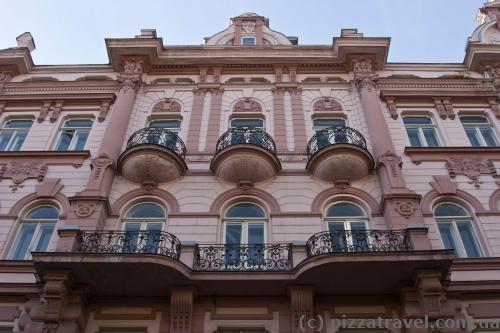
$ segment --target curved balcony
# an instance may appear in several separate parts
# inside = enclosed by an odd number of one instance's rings
[[[266,180],[274,176],[281,169],[281,165],[276,155],[276,149],[274,141],[270,135],[264,131],[260,129],[248,127],[239,127],[228,130],[219,139],[216,146],[216,154],[212,160],[210,168],[217,176],[227,181],[238,183],[243,181],[252,182],[257,182]]]
[[[186,148],[183,142],[177,134],[168,130],[161,128],[154,128],[148,127],[139,130],[132,134],[127,143],[127,148],[121,155],[118,162],[119,172],[127,179],[137,183],[150,182],[155,182],[159,183],[173,180],[185,174],[187,167],[184,161]]]
[[[76,248],[75,252],[89,254],[117,254],[121,253],[126,254],[138,253],[157,254],[179,260],[180,256],[181,244],[177,237],[172,234],[166,232],[152,231],[92,231],[88,232],[81,232],[77,240]]]
[[[405,230],[344,230],[346,231],[337,230],[335,231],[329,231],[318,233],[309,238],[306,244],[306,252],[308,257],[311,257],[325,254],[346,253],[384,252],[411,251],[411,246]]]
[[[237,245],[223,244],[218,245],[199,245],[195,248],[193,269],[200,271],[287,271],[292,269],[292,255],[291,244],[241,244]]]
[[[365,139],[361,133],[354,129],[349,127],[330,127],[317,132],[309,141],[307,147],[308,162],[306,167],[314,176],[327,181],[344,180],[353,181],[367,176],[374,169],[374,161],[372,155],[368,152]]]

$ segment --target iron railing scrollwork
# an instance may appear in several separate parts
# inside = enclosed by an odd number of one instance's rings
[[[406,230],[348,230],[344,231],[337,230],[318,233],[309,238],[306,244],[307,257],[310,257],[318,255],[336,253],[361,252],[387,252],[410,251],[411,247],[409,240],[407,236]]]
[[[217,142],[216,147],[216,153],[224,149],[233,145],[242,144],[251,144],[259,146],[264,148],[271,152],[271,153],[276,154],[276,148],[275,143],[273,139],[268,133],[263,130],[257,128],[249,127],[239,127],[230,129],[220,136]]]
[[[315,134],[309,141],[307,145],[307,155],[309,160],[311,157],[324,148],[332,145],[339,144],[350,144],[358,146],[367,150],[366,141],[362,134],[358,131],[352,128],[348,127],[331,127],[324,129],[317,132]]]
[[[287,271],[292,269],[292,255],[291,244],[240,244],[236,245],[226,244],[220,244],[218,245],[197,245],[195,249],[194,262],[193,269],[200,271]]]
[[[164,147],[175,153],[183,159],[185,158],[186,150],[185,144],[180,137],[176,133],[166,129],[160,128],[146,127],[135,132],[130,136],[127,142],[127,148],[131,148],[139,145],[146,144],[152,144]]]
[[[178,260],[180,256],[181,244],[177,237],[167,232],[153,231],[85,231],[80,233],[76,248],[76,252],[83,253],[113,254],[120,253],[140,253],[157,254],[169,257]]]

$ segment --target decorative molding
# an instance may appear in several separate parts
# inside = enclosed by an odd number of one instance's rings
[[[38,197],[54,197],[61,191],[64,186],[65,185],[60,184],[61,180],[60,178],[45,178],[42,183],[37,185],[36,188],[36,193]]]
[[[40,109],[39,114],[37,118],[37,121],[40,123],[44,121],[49,113],[50,107],[53,101],[51,100],[45,100],[42,105]]]
[[[58,100],[56,100],[54,105],[51,108],[51,114],[49,118],[50,122],[53,123],[57,120],[62,110],[63,105],[64,101]]]
[[[93,176],[95,180],[100,179],[103,174],[105,169],[110,166],[114,168],[114,160],[110,158],[104,156],[102,157],[95,158],[91,160],[91,168],[96,170],[93,170]]]
[[[447,161],[452,157],[461,158],[459,157],[468,158],[482,158],[494,161],[500,161],[500,147],[469,147],[471,146],[463,147],[458,146],[456,147],[408,147],[410,146],[404,148],[404,153],[409,156],[412,162],[417,165],[423,162]]]
[[[482,205],[476,197],[472,195],[465,191],[457,189],[455,194],[447,193],[439,194],[436,190],[432,190],[427,193],[422,197],[421,204],[422,214],[429,217],[433,216],[433,207],[439,202],[455,202],[458,204],[463,205],[465,202],[472,207],[473,210],[476,215],[483,214],[487,213]]]
[[[99,109],[98,121],[101,122],[103,122],[106,118],[110,108],[111,101],[109,100],[102,100]]]
[[[123,71],[119,74],[117,79],[120,84],[120,89],[125,92],[130,89],[137,90],[142,82],[142,73],[143,71],[141,63],[132,58],[125,60],[123,66]]]
[[[356,59],[352,61],[354,77],[354,82],[356,86],[359,90],[365,89],[370,90],[374,89],[376,84],[378,80],[378,75],[376,75],[373,69],[372,59]]]
[[[393,152],[389,151],[386,152],[386,153],[380,156],[378,160],[379,164],[385,165],[390,171],[392,176],[392,177],[397,178],[399,175],[398,171],[398,167],[400,168],[402,165],[402,159]]]
[[[436,110],[439,115],[442,119],[446,119],[447,117],[451,119],[455,119],[455,114],[453,110],[453,106],[451,103],[449,98],[445,98],[439,97],[441,98],[433,98]]]
[[[13,161],[39,160],[48,165],[71,165],[75,168],[81,167],[86,159],[90,157],[90,152],[87,150],[83,151],[16,151],[14,152],[10,151],[0,152],[0,164],[7,164]]]
[[[389,112],[390,115],[392,119],[396,120],[398,118],[397,107],[395,102],[395,98],[391,97],[386,97],[388,98],[385,98]]]
[[[194,287],[178,287],[176,288],[172,288],[170,298],[171,318],[170,333],[191,333],[192,320],[194,301]]]
[[[124,206],[135,199],[145,196],[149,196],[151,198],[156,197],[162,200],[167,206],[169,217],[173,214],[179,214],[179,205],[176,198],[173,195],[166,191],[158,188],[155,188],[151,190],[147,190],[143,188],[139,188],[131,191],[124,194],[117,200],[113,204],[111,208],[111,212],[113,216],[120,216],[120,213]]]
[[[413,200],[396,200],[394,203],[395,211],[407,219],[412,215],[413,215],[418,206],[418,202],[416,202]]]
[[[449,173],[451,178],[455,178],[459,174],[465,175],[467,177],[471,180],[469,183],[474,185],[478,189],[482,183],[478,178],[483,174],[491,174],[493,178],[497,178],[497,174],[496,169],[492,162],[479,157],[477,158],[460,158],[450,157],[446,163],[446,167]]]
[[[12,161],[7,165],[3,165],[0,170],[0,180],[7,178],[11,178],[13,183],[10,187],[12,192],[14,192],[19,188],[24,187],[23,182],[29,178],[36,178],[38,182],[42,182],[47,172],[47,165],[42,162],[44,161],[36,160],[30,160],[26,161]]]
[[[431,187],[440,195],[455,195],[457,192],[457,186],[456,182],[451,181],[450,177],[447,175],[444,176],[442,175],[438,176],[433,176],[434,180],[434,181],[430,182]]]
[[[466,90],[470,91],[476,90],[489,91],[494,92],[494,86],[492,80],[486,79],[478,79],[468,78],[464,79],[434,78],[413,78],[409,79],[391,78],[380,78],[377,83],[377,87],[383,92],[383,95],[391,96],[391,93],[395,90],[407,89],[415,93],[421,94],[434,91],[434,95],[436,95],[436,89],[449,90]]]
[[[420,305],[425,315],[436,315],[440,313],[441,309],[441,296],[442,286],[440,281],[441,273],[436,273],[427,272],[423,273],[417,273],[416,284],[417,294]]]
[[[233,108],[233,112],[238,113],[262,113],[262,106],[256,101],[250,98],[245,98],[241,100],[240,100],[236,103],[235,104]]]
[[[75,202],[75,213],[78,217],[83,218],[89,217],[94,212],[97,205],[97,203],[92,201],[77,201],[79,202]]]
[[[252,199],[257,202],[265,206],[269,207],[269,214],[277,214],[281,213],[280,205],[277,201],[272,195],[265,191],[260,189],[254,188],[250,188],[244,191],[243,189],[238,188],[234,188],[221,194],[213,201],[209,211],[210,214],[221,214],[223,207],[231,201],[241,196],[246,196],[248,199]]]
[[[498,119],[500,119],[500,107],[498,102],[498,98],[488,98],[488,102],[490,107],[490,109],[495,117]]]
[[[497,63],[490,63],[492,64],[485,65],[480,68],[481,72],[486,73],[487,73],[489,77],[495,79],[499,79],[500,77],[500,62],[495,62]]]
[[[314,312],[314,288],[310,286],[290,286],[288,291],[290,299],[292,325],[292,333],[304,332],[303,327],[302,322],[309,320],[313,318]]]
[[[167,98],[161,100],[154,104],[154,105],[152,109],[152,113],[166,113],[164,112],[180,113],[181,111],[181,107],[180,103],[173,99]]]
[[[379,202],[372,196],[368,193],[360,189],[352,187],[344,188],[335,187],[331,187],[317,194],[313,201],[311,205],[311,214],[323,214],[323,210],[333,196],[341,196],[334,199],[338,200],[352,200],[352,196],[365,204],[363,205],[368,207],[371,211],[371,215],[378,215],[380,210]]]
[[[342,105],[336,100],[334,98],[324,97],[316,101],[313,105],[313,111],[316,112],[325,112],[323,111],[332,112],[342,112],[343,110]]]

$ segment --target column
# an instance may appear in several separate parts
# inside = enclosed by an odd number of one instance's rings
[[[378,162],[377,172],[380,184],[383,194],[382,210],[387,223],[390,228],[397,229],[405,228],[409,224],[423,224],[419,202],[421,197],[408,189],[404,180],[401,167],[402,163],[401,157],[397,155],[381,106],[380,99],[375,87],[376,82],[378,78],[372,69],[372,62],[368,59],[353,60],[354,80],[359,92],[372,144],[374,159]]]

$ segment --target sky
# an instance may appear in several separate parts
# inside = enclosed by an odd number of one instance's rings
[[[391,37],[389,62],[458,63],[463,61],[466,40],[477,26],[475,19],[478,9],[486,1],[482,0],[196,0],[165,0],[161,1],[143,0],[73,0],[0,0],[2,19],[0,31],[0,49],[16,46],[16,37],[29,30],[35,39],[36,50],[31,54],[36,65],[63,64],[107,64],[108,60],[104,38],[130,38],[138,35],[141,28],[155,29],[166,45],[200,45],[204,43],[203,39],[225,29],[229,24],[229,19],[246,12],[255,12],[270,19],[270,28],[289,36],[299,36],[299,44],[332,44],[332,38],[340,35],[341,28],[357,28],[364,36],[381,37]]]

